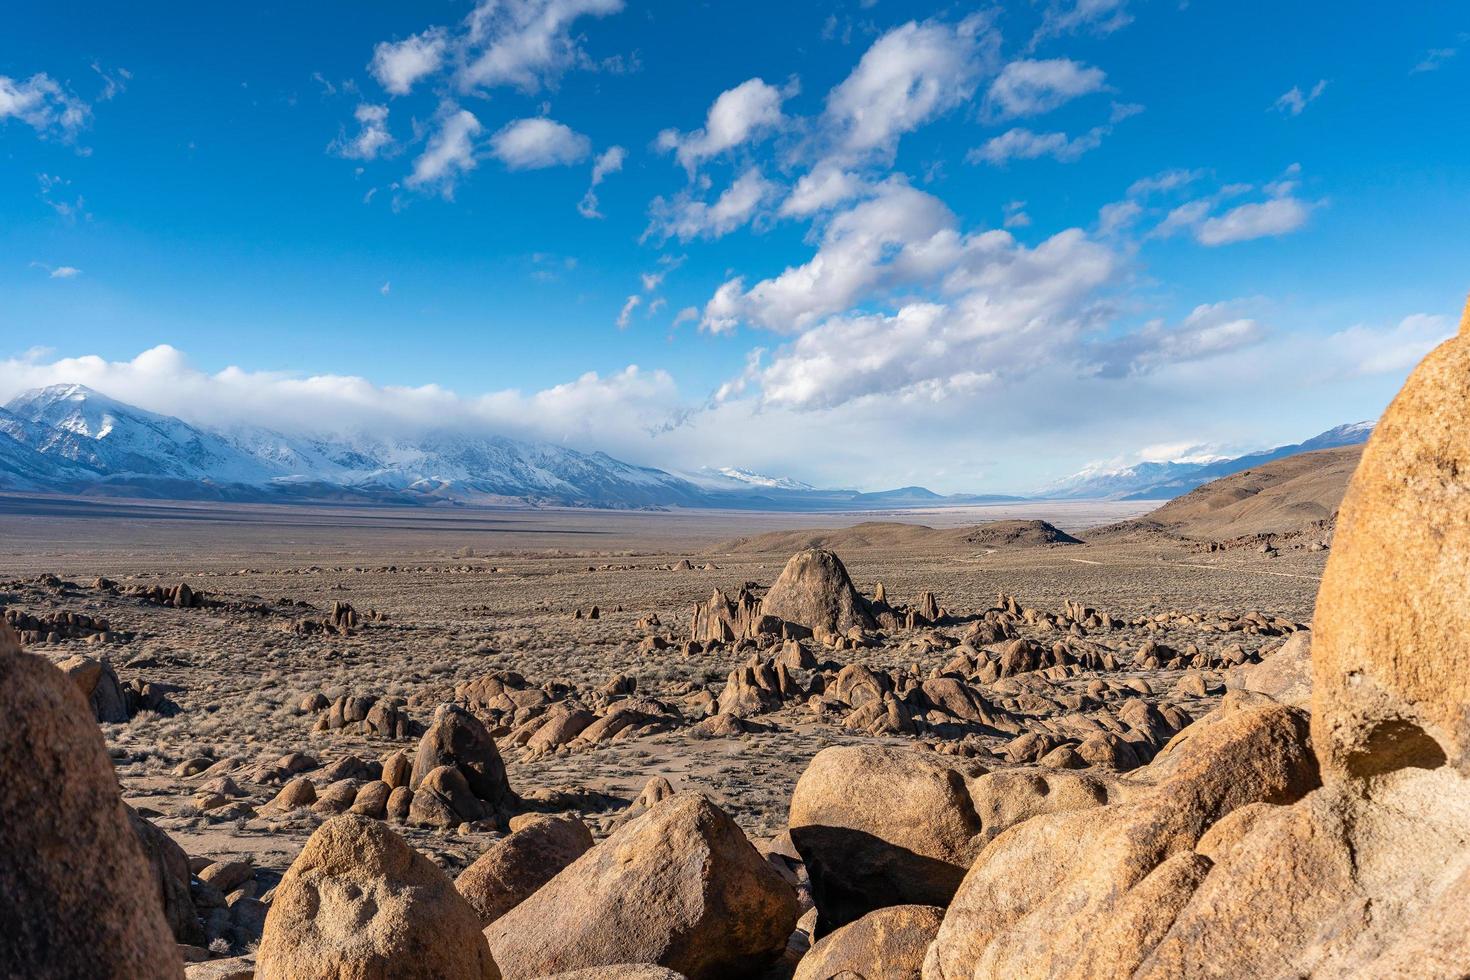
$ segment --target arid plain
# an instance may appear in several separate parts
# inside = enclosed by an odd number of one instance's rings
[[[0,603],[32,618],[28,649],[62,664],[75,655],[106,659],[131,697],[133,717],[102,724],[127,802],[178,842],[196,866],[248,863],[252,896],[267,896],[317,825],[382,776],[382,759],[401,749],[409,758],[440,703],[475,703],[477,681],[518,676],[535,706],[494,728],[512,789],[536,809],[575,812],[599,839],[624,822],[651,779],[708,795],[756,842],[780,849],[793,787],[816,752],[833,745],[887,743],[976,756],[993,768],[1035,763],[1058,747],[1076,747],[1096,721],[1069,731],[1067,718],[1105,714],[1131,699],[1173,715],[1147,753],[1106,764],[1124,770],[1144,762],[1174,730],[1218,704],[1230,667],[1257,661],[1308,621],[1326,555],[1323,532],[1219,546],[1138,525],[1151,503],[1044,503],[877,515],[252,507],[10,496],[0,499]],[[1043,655],[1065,640],[1083,665],[999,679],[990,694],[1005,720],[953,717],[937,707],[893,722],[849,711],[858,698],[831,695],[840,670],[856,663],[903,687],[937,675],[959,652],[999,638],[974,631],[1014,596],[1018,638]],[[764,593],[794,553],[816,545],[839,555],[860,595],[892,611],[885,626],[836,637],[695,637],[694,609],[715,594]],[[496,820],[404,820],[394,826],[454,876],[506,831]],[[533,738],[537,715],[559,700],[602,720],[620,704],[636,705],[635,722],[598,740]],[[774,695],[735,705],[733,671],[762,659],[790,663]],[[200,911],[214,954],[247,954],[258,939],[258,924]],[[385,733],[359,719],[371,703],[393,704],[395,729]],[[315,800],[296,806],[276,800],[286,782],[312,780]],[[1150,643],[1168,652],[1145,663],[1138,652]],[[1057,764],[1092,765],[1065,752]]]

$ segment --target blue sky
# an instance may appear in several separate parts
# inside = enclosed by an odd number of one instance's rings
[[[212,425],[247,419],[296,429],[460,424],[567,443],[673,469],[733,465],[864,489],[919,482],[943,490],[1024,490],[1081,466],[1257,448],[1379,413],[1416,359],[1453,328],[1469,283],[1463,229],[1470,226],[1470,16],[1460,4],[1414,3],[1385,17],[1381,4],[1048,0],[992,6],[896,3],[702,4],[591,0],[506,0],[477,4],[25,5],[8,16],[0,59],[0,396],[34,383],[78,379],[138,403]]]

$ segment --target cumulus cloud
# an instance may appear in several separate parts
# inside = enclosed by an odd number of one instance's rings
[[[655,142],[661,150],[672,151],[680,164],[691,174],[707,159],[717,156],[773,131],[783,123],[782,102],[797,90],[793,81],[785,90],[778,89],[759,78],[752,78],[722,93],[715,99],[708,112],[704,127],[685,134],[673,128],[662,131]]]
[[[416,160],[407,182],[410,187],[435,187],[447,197],[452,197],[457,177],[477,167],[474,139],[482,130],[481,124],[471,112],[449,105],[444,111],[423,153]]]
[[[1039,133],[1026,128],[1017,127],[989,140],[982,146],[969,151],[965,160],[971,163],[985,162],[997,166],[1003,166],[1015,159],[1027,160],[1050,156],[1060,162],[1073,162],[1089,151],[1097,148],[1108,131],[1105,127],[1098,127],[1075,137],[1070,137],[1064,132]]]
[[[969,100],[982,76],[993,68],[1000,37],[992,29],[988,16],[976,14],[950,25],[939,21],[909,22],[884,34],[867,50],[849,76],[828,94],[823,122],[834,152],[841,154],[892,153],[899,137]]]
[[[763,207],[780,195],[780,188],[764,177],[758,168],[752,167],[745,171],[711,204],[695,196],[694,190],[684,190],[669,201],[659,196],[650,204],[650,223],[643,236],[644,240],[652,238],[663,241],[673,238],[683,241],[699,238],[719,238],[752,221]]]
[[[986,96],[985,111],[991,119],[1005,119],[1042,114],[1054,110],[1072,99],[1106,90],[1106,76],[1103,70],[1063,58],[1042,60],[1019,60],[1008,63],[992,83]]]
[[[394,141],[387,127],[388,106],[363,103],[358,105],[354,115],[360,127],[357,135],[350,139],[340,139],[336,145],[343,156],[356,159],[371,160],[392,147]]]
[[[1198,306],[1178,326],[1169,327],[1159,320],[1151,321],[1142,328],[1117,338],[1099,342],[1092,347],[1095,369],[1103,377],[1122,377],[1150,372],[1164,365],[1201,360],[1255,345],[1266,337],[1266,330],[1256,319],[1240,314],[1233,304],[1219,303]]]
[[[1318,81],[1306,94],[1299,86],[1294,86],[1277,98],[1271,107],[1284,115],[1299,116],[1309,104],[1321,96],[1327,87],[1326,79]]]
[[[801,176],[778,209],[780,217],[802,218],[826,211],[838,205],[869,194],[872,190],[872,184],[860,175],[831,164],[824,164]]]
[[[587,158],[591,148],[590,140],[567,126],[549,119],[537,117],[514,120],[495,133],[490,140],[490,153],[512,170],[542,169],[547,167],[573,165]]]
[[[54,136],[70,140],[84,126],[91,114],[90,107],[45,73],[37,73],[24,81],[0,74],[0,124],[13,118],[29,126],[42,136]]]
[[[483,0],[467,18],[463,43],[465,62],[456,79],[464,90],[508,85],[531,93],[554,81],[569,68],[589,62],[571,28],[583,16],[607,16],[623,9],[623,0]]]
[[[594,161],[589,186],[584,196],[578,204],[578,212],[588,218],[602,218],[599,208],[600,204],[596,190],[606,177],[621,170],[626,158],[626,150],[623,146],[614,145],[597,156]]]
[[[397,42],[381,42],[375,48],[369,68],[373,75],[386,91],[394,95],[406,95],[420,79],[436,73],[443,64],[449,45],[447,31],[437,27]]]
[[[67,279],[74,278],[81,274],[81,270],[72,266],[64,265],[53,268],[49,271],[49,278],[56,279]]]

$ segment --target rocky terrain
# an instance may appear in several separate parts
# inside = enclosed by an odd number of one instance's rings
[[[1095,532],[1036,521],[935,528],[888,524],[739,536],[722,526],[637,547],[449,549],[443,532],[357,530],[350,560],[304,561],[292,540],[232,527],[228,549],[131,556],[122,549],[9,558],[0,577],[0,761],[0,861],[0,962],[15,976],[663,978],[908,978],[1286,976],[1464,976],[1470,957],[1463,924],[1470,893],[1470,664],[1463,610],[1470,522],[1461,474],[1469,468],[1470,349],[1454,340],[1426,359],[1377,428],[1340,511],[1317,516],[1285,499],[1305,479],[1316,507],[1350,468],[1339,457],[1294,457],[1207,487],[1128,528]],[[1225,541],[1251,503],[1275,494],[1269,518]]]

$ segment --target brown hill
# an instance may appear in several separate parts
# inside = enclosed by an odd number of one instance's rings
[[[963,550],[981,547],[1031,547],[1054,544],[1078,544],[1079,540],[1045,521],[1035,520],[1006,520],[962,527],[938,529],[923,525],[898,522],[868,522],[845,528],[829,529],[801,529],[773,532],[723,542],[712,549],[719,554],[790,554],[813,547],[843,553],[871,549],[894,550]]]
[[[1364,448],[1359,445],[1314,451],[1290,456],[1210,482],[1139,518],[1089,531],[1090,538],[1106,538],[1160,534],[1196,540],[1221,541],[1255,535],[1284,535],[1325,529],[1333,520]]]

